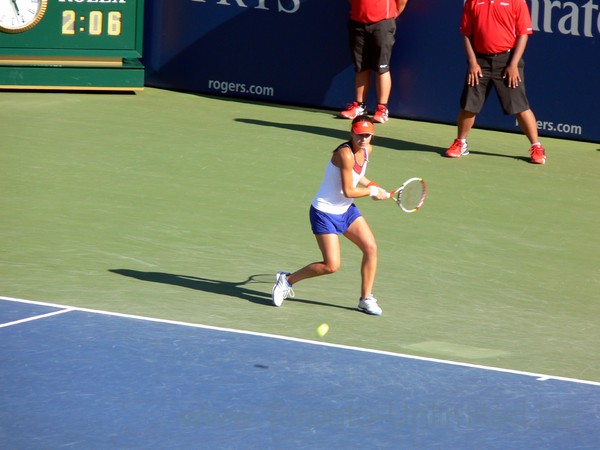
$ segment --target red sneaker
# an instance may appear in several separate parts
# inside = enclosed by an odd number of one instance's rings
[[[373,121],[380,123],[384,123],[388,121],[388,118],[389,112],[386,106],[382,105],[383,104],[378,104],[377,109],[373,117]]]
[[[348,119],[353,119],[361,115],[366,114],[366,109],[362,107],[361,107],[359,103],[355,101],[352,104],[348,105],[347,109],[343,111],[340,113],[341,117]]]
[[[546,156],[544,147],[540,144],[539,143],[534,145],[529,149],[531,158],[531,162],[535,164],[545,164],[546,160]]]
[[[457,158],[461,156],[469,154],[468,147],[466,141],[463,143],[461,139],[455,139],[451,146],[445,151],[445,156],[453,158]]]

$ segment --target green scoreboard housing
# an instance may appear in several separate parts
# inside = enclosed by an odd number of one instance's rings
[[[142,55],[144,0],[0,0],[0,88],[13,89],[143,90],[144,85],[144,68],[139,59]]]

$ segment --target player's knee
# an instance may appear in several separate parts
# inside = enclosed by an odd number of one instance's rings
[[[363,253],[367,256],[377,257],[378,251],[377,245],[374,241],[370,243],[366,244],[363,249]]]
[[[325,264],[324,265],[324,270],[325,274],[332,274],[338,271],[340,267],[340,263],[338,262],[330,262]]]

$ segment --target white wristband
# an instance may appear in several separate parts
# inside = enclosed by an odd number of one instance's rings
[[[370,191],[370,196],[373,197],[377,196],[380,188],[377,186],[371,186],[369,187]]]

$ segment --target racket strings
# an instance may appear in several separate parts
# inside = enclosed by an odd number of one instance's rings
[[[422,206],[425,196],[425,188],[424,183],[420,180],[414,180],[406,185],[398,195],[398,200],[397,202],[402,209],[408,212],[414,211],[418,209]]]

